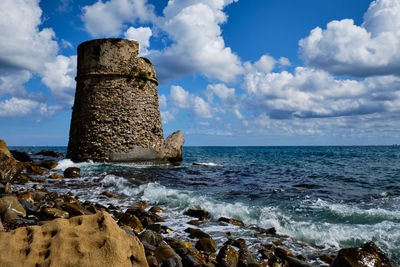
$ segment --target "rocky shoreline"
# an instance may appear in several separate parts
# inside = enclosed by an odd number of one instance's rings
[[[54,170],[64,155],[51,151],[42,151],[38,153],[39,160],[32,160],[29,155],[22,152],[8,150],[5,143],[1,139],[0,144],[0,211],[1,215],[0,266],[119,266],[219,266],[223,267],[246,266],[335,266],[395,266],[389,261],[384,252],[373,243],[369,242],[360,247],[342,249],[334,255],[319,255],[318,262],[311,262],[304,255],[298,254],[285,248],[274,228],[266,229],[256,229],[257,236],[266,240],[262,245],[250,248],[250,241],[240,238],[235,238],[235,233],[226,232],[226,242],[218,245],[211,235],[201,230],[198,226],[211,223],[230,224],[240,228],[246,228],[243,222],[230,218],[219,218],[217,222],[210,222],[207,210],[187,209],[184,214],[194,219],[187,221],[186,238],[179,238],[174,235],[174,230],[165,225],[166,213],[164,209],[141,202],[136,202],[126,209],[112,204],[105,206],[100,203],[82,201],[70,191],[65,194],[61,194],[55,191],[58,187],[77,187],[79,184],[69,182],[80,176],[79,168],[73,167],[67,168],[62,175]],[[101,193],[104,198],[118,199],[120,197],[105,191]]]

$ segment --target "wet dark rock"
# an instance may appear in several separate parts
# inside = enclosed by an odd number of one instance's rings
[[[198,218],[200,220],[204,220],[209,216],[209,212],[205,210],[201,209],[189,209],[185,211],[184,214],[185,215],[192,217]]]
[[[156,222],[164,222],[165,220],[161,217],[154,213],[150,213],[145,211],[142,207],[138,206],[132,206],[125,212],[128,214],[132,214],[136,216],[141,222],[144,227],[148,227],[147,226],[155,223]]]
[[[167,244],[164,242],[162,242],[156,249],[154,253],[155,253],[155,257],[156,257],[158,262],[160,262],[165,263],[163,262],[170,258],[178,258],[180,261],[180,256]]]
[[[190,255],[195,258],[201,263],[199,264],[203,264],[208,261],[207,260],[206,255],[201,252],[200,251],[196,249],[191,249],[193,250],[189,250],[189,255]],[[211,254],[209,255],[213,255],[215,254]]]
[[[96,210],[109,212],[109,209],[106,207],[98,203],[95,203],[94,207]],[[87,209],[90,211],[91,211],[89,208]]]
[[[231,245],[240,249],[248,248],[247,247],[246,240],[242,238],[238,238],[240,239],[230,239],[223,244],[226,245]]]
[[[58,166],[58,162],[57,164],[54,160],[44,160],[46,161],[42,161],[39,166],[46,169],[50,170],[56,168]]]
[[[187,223],[187,224],[197,226],[198,226],[202,223],[198,220],[192,220],[188,222]]]
[[[306,262],[296,258],[290,256],[286,256],[285,259],[288,263],[290,267],[313,267],[313,266],[307,263]]]
[[[21,162],[32,162],[32,160],[28,154],[24,152],[20,152],[15,150],[10,150],[10,152],[14,158],[15,159]]]
[[[68,167],[64,172],[64,177],[67,178],[79,178],[80,176],[80,168],[76,167]]]
[[[65,203],[62,205],[62,209],[66,211],[70,214],[71,217],[83,215],[90,215],[94,213],[88,211],[79,204],[77,203]]]
[[[238,266],[239,254],[231,245],[224,245],[220,250],[217,256],[217,260],[218,264],[219,267],[234,267]]]
[[[258,251],[263,259],[267,259],[269,260],[276,259],[276,258],[272,250],[264,249],[262,249]]]
[[[158,267],[159,265],[157,260],[155,256],[149,255],[150,256],[146,256],[147,264],[148,262],[149,267]]]
[[[157,206],[154,206],[150,208],[149,211],[149,212],[156,213],[161,213],[159,212],[164,213],[165,213],[167,212],[163,209]]]
[[[120,199],[120,197],[111,193],[110,193],[106,191],[105,191],[100,194],[108,197],[111,198]]]
[[[145,222],[143,223],[146,227],[147,226],[151,224],[153,224],[157,222],[165,222],[165,219],[158,215],[154,213],[149,213],[147,214],[149,215],[144,217]]]
[[[263,228],[259,228],[259,232],[263,234],[274,235],[275,235],[277,231],[275,231],[277,230],[273,227],[265,229]]]
[[[62,175],[58,174],[52,174],[47,178],[54,179],[61,179],[64,177]]]
[[[69,213],[60,209],[56,208],[43,208],[42,210],[41,208],[41,213],[51,218],[62,218],[66,219],[69,218]]]
[[[161,231],[162,229],[160,224],[150,224],[152,225],[148,225],[146,228],[149,230],[151,230],[159,234],[161,234]]]
[[[50,192],[45,196],[49,199],[54,200],[58,198],[59,198],[59,196],[58,192],[52,191],[54,192]]]
[[[162,267],[183,267],[182,262],[180,258],[169,258],[164,261],[163,262],[161,266]]]
[[[133,209],[140,208],[144,210],[150,207],[149,206],[149,205],[143,202],[138,201],[136,202],[129,207],[131,209]]]
[[[230,218],[222,217],[218,219],[219,222],[223,222],[228,223],[234,225],[240,226],[243,227],[244,225],[244,223],[242,221]]]
[[[145,250],[145,254],[147,255],[151,255],[154,256],[155,254],[156,247],[145,242],[141,243],[143,244]]]
[[[112,204],[109,204],[108,207],[109,210],[117,210],[120,209],[116,206]]]
[[[189,249],[182,245],[179,245],[175,248],[173,249],[181,256],[187,255],[189,253]]]
[[[197,239],[204,238],[210,238],[212,237],[208,234],[198,229],[192,228],[188,228],[184,230],[185,232],[190,234],[189,237],[192,238],[199,238]]]
[[[20,198],[19,201],[23,208],[26,210],[27,214],[33,215],[31,214],[36,214],[36,213],[38,209],[38,207],[31,202],[23,198]]]
[[[46,195],[46,193],[44,192],[36,191],[34,192],[33,193],[33,197],[34,201],[40,201],[44,199]]]
[[[198,260],[194,257],[190,255],[185,255],[182,259],[183,266],[188,267],[198,267],[202,266]]]
[[[35,155],[48,156],[58,158],[63,158],[64,156],[63,154],[53,151],[43,149],[43,150],[35,154]]]
[[[38,165],[41,163],[37,162],[37,165],[32,164],[28,165],[26,170],[28,174],[33,175],[40,175],[42,176],[46,170],[47,171],[49,170]]]
[[[38,190],[42,190],[43,189],[40,185],[36,184],[32,186],[33,189]]]
[[[332,264],[335,258],[334,256],[323,255],[318,258],[323,262],[324,262],[330,265]]]
[[[278,247],[274,249],[274,254],[278,257],[284,259],[288,256],[295,258],[297,257],[291,252],[287,250],[280,247]]]
[[[120,219],[119,218],[118,225],[128,228],[129,228],[133,230],[137,233],[141,232],[144,229],[142,224],[141,222],[135,215],[127,213],[124,213]]]
[[[244,248],[239,250],[239,255],[238,266],[241,267],[246,267],[250,265],[251,264],[257,264],[255,257],[247,248]]]
[[[140,238],[141,241],[144,242],[145,242],[153,246],[157,246],[163,241],[163,237],[160,234],[150,230],[145,230],[145,231],[141,233]]]
[[[165,238],[165,240],[174,250],[177,253],[181,256],[187,255],[192,247],[192,244],[188,242],[183,241],[178,239],[172,238]]]
[[[200,238],[197,242],[195,246],[196,249],[209,253],[215,253],[217,250],[217,245],[215,241],[213,239],[204,237],[205,238]]]
[[[369,267],[391,267],[393,266],[390,262],[386,255],[377,245],[372,242],[368,242],[363,245],[364,246],[352,248],[347,248],[341,249],[332,264],[332,267],[364,267],[362,266]]]

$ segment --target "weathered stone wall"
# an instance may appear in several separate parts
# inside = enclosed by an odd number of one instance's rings
[[[90,159],[101,161],[109,161],[111,153],[128,152],[137,146],[148,148],[163,139],[163,133],[158,103],[157,80],[154,68],[149,60],[138,57],[138,42],[121,39],[99,39],[81,43],[78,48],[78,70],[76,79],[77,83],[74,105],[72,115],[67,157],[75,161],[84,161]]]

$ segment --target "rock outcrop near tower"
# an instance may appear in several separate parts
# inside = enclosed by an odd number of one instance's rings
[[[90,159],[97,161],[163,161],[178,162],[182,160],[182,149],[184,138],[180,131],[176,132],[164,141],[158,101],[157,87],[158,83],[154,67],[148,59],[138,57],[139,46],[138,42],[121,39],[98,39],[82,43],[78,47],[78,63],[76,92],[72,115],[70,133],[67,156],[74,161],[85,161]]]

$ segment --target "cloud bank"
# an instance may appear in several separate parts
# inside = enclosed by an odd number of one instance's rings
[[[76,57],[67,57],[58,55],[59,48],[54,31],[50,28],[46,28],[40,29],[42,12],[39,6],[39,0],[5,0],[0,2],[0,47],[0,97],[5,98],[1,100],[2,108],[0,112],[0,117],[9,117],[29,115],[33,113],[45,115],[46,111],[54,110],[60,108],[57,106],[47,107],[46,100],[42,95],[28,93],[23,85],[30,80],[33,75],[38,75],[50,90],[54,98],[63,105],[70,105],[73,97],[75,85]],[[12,107],[17,104],[17,108]]]
[[[301,54],[307,65],[325,70],[336,75],[346,75],[358,77],[366,77],[378,75],[400,75],[400,2],[396,0],[378,0],[372,2],[368,10],[364,15],[364,20],[363,24],[359,26],[355,25],[353,20],[347,19],[328,23],[326,29],[316,28],[311,31],[310,35],[299,42]]]

